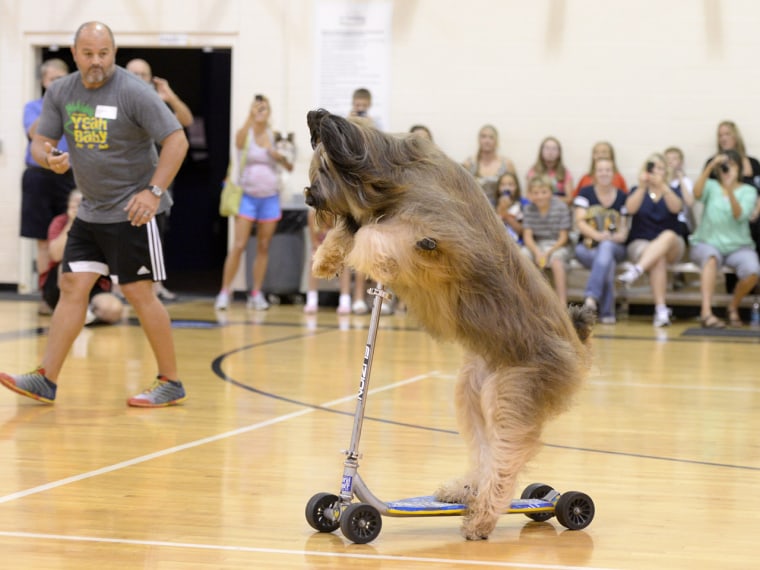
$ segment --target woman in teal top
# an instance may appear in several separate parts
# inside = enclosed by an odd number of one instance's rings
[[[714,157],[705,167],[694,185],[694,198],[703,203],[703,214],[697,230],[692,234],[690,256],[693,262],[701,266],[701,326],[708,328],[724,328],[726,324],[712,313],[712,301],[718,269],[723,265],[733,268],[739,280],[727,309],[727,317],[731,326],[739,327],[743,325],[738,310],[741,301],[756,285],[760,271],[760,262],[750,233],[749,217],[754,207],[757,196],[755,188],[741,182],[739,175],[741,171],[741,158],[736,151],[729,150]],[[716,170],[717,180],[708,178]]]

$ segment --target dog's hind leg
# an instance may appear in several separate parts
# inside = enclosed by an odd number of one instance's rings
[[[466,355],[465,361],[459,374],[455,389],[455,403],[460,433],[465,441],[469,457],[470,471],[463,477],[454,479],[442,485],[435,492],[436,499],[444,502],[469,504],[477,490],[477,484],[476,477],[479,470],[481,447],[486,438],[485,433],[485,424],[480,402],[480,386],[486,371],[484,364],[481,359],[473,355]]]
[[[488,537],[495,527],[499,516],[507,511],[514,495],[518,474],[540,448],[540,435],[544,417],[540,402],[534,400],[532,385],[541,381],[537,376],[540,371],[521,368],[515,368],[492,372],[481,385],[480,404],[485,423],[485,441],[481,442],[479,471],[476,477],[477,492],[468,503],[468,510],[462,525],[462,535],[469,540],[480,540]]]

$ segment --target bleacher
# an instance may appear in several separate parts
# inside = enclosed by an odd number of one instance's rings
[[[680,262],[668,266],[669,281],[666,302],[669,307],[693,308],[697,315],[701,304],[700,285],[700,268],[692,262]],[[629,287],[617,282],[617,301],[620,313],[628,312],[631,306],[653,307],[653,301],[647,273]],[[579,303],[584,301],[584,289],[590,272],[574,258],[568,264],[568,300]],[[718,312],[726,307],[732,296],[725,291],[724,274],[734,272],[729,268],[724,266],[718,274],[713,304]],[[749,309],[755,300],[755,296],[751,294],[742,299],[741,308]],[[622,273],[632,265],[627,261],[618,264],[618,273]],[[683,282],[677,281],[678,274],[683,276]],[[652,313],[647,307],[644,312]]]

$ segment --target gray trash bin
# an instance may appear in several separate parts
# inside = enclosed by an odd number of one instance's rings
[[[282,216],[271,242],[269,254],[269,261],[262,291],[271,303],[303,303],[303,294],[301,290],[302,274],[304,265],[306,241],[305,236],[307,225],[307,211],[306,207],[292,208],[283,207]],[[252,290],[252,267],[256,254],[256,224],[247,245],[246,254],[246,277],[247,291]]]

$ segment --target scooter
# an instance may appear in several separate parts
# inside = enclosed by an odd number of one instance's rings
[[[358,450],[364,417],[375,344],[383,301],[392,301],[392,295],[385,290],[381,283],[367,292],[374,297],[367,342],[365,348],[350,446],[344,453],[346,456],[339,495],[325,492],[315,494],[308,502],[305,509],[305,517],[310,526],[320,533],[331,533],[339,528],[346,538],[355,544],[366,544],[377,538],[382,530],[382,517],[462,516],[468,508],[463,504],[436,501],[433,496],[421,496],[386,502],[373,495],[358,473],[360,455]],[[561,494],[550,486],[542,483],[534,483],[525,488],[520,498],[512,501],[505,514],[520,513],[535,521],[541,522],[556,517],[560,524],[570,530],[579,530],[588,526],[594,518],[595,508],[593,500],[583,492],[572,491]]]

